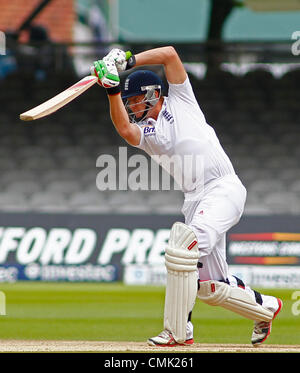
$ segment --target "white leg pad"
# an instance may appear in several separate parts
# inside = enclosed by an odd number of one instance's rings
[[[169,241],[165,254],[165,263],[167,270],[167,278],[164,315],[164,328],[172,332],[174,339],[179,343],[186,341],[186,328],[189,314],[193,308],[197,294],[197,283],[198,277],[197,264],[199,257],[199,251],[196,237],[192,229],[182,223],[176,222],[171,229]]]
[[[200,282],[200,286],[197,297],[209,305],[220,306],[237,313],[246,318],[256,321],[271,321],[273,317],[273,312],[263,307],[254,300],[244,289],[237,287],[233,287],[225,283],[212,280]]]

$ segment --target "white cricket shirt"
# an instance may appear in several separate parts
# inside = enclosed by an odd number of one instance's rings
[[[165,170],[171,174],[184,193],[189,193],[202,186],[206,189],[212,181],[230,174],[236,175],[234,169],[228,157],[221,146],[219,141],[213,128],[207,124],[203,113],[200,108],[196,99],[188,77],[183,84],[173,84],[169,83],[168,97],[164,97],[163,106],[156,120],[149,118],[138,124],[141,131],[141,140],[137,147],[142,149],[157,161]]]

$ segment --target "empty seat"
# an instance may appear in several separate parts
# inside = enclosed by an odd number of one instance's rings
[[[19,179],[21,180],[15,181],[7,185],[6,190],[12,192],[16,193],[20,193],[28,196],[41,191],[42,187],[42,186],[37,179],[36,181],[30,180],[25,180]]]
[[[280,171],[278,174],[278,178],[280,178],[280,180],[287,182],[290,184],[294,181],[299,180],[300,178],[300,169],[297,167],[291,167],[293,168],[288,168],[280,170]]]
[[[247,193],[247,196],[244,210],[244,214],[247,215],[266,215],[271,213],[271,209],[265,205],[263,203],[263,199],[259,196],[257,194],[253,193],[251,191]]]
[[[68,201],[64,194],[63,193],[45,192],[40,192],[35,194],[33,194],[30,199],[29,197],[29,202],[31,210],[36,211],[50,212],[54,212],[69,211]]]
[[[84,134],[80,137],[80,143],[85,147],[93,147],[98,146],[99,148],[106,145],[109,141],[109,137],[106,135],[105,134],[100,136],[96,136],[92,134],[88,133]]]
[[[21,193],[13,191],[6,191],[8,192],[0,193],[0,211],[5,211],[18,212],[27,211],[29,210],[29,206],[27,198]]]
[[[59,169],[56,168],[52,169],[45,169],[41,174],[40,181],[47,185],[52,182],[57,181],[61,181],[80,180],[81,174],[76,171],[77,170],[63,169]]]
[[[111,209],[115,213],[130,213],[128,214],[136,213],[140,213],[142,214],[150,212],[149,208],[147,204],[147,199],[146,194],[140,191],[133,191],[130,190],[126,191],[110,191],[109,195],[108,203]]]
[[[281,180],[277,179],[260,179],[254,181],[248,186],[248,190],[249,194],[255,194],[260,197],[268,194],[274,192],[281,192],[285,190],[285,185]]]
[[[6,156],[4,156],[0,158],[0,166],[1,174],[4,170],[5,171],[13,170],[17,168],[17,163],[13,158],[9,158]]]
[[[258,204],[246,204],[245,207],[244,211],[244,215],[269,215],[273,212],[272,211],[269,207],[265,206],[260,203],[256,203]]]
[[[172,190],[168,191],[157,191],[159,192],[151,191],[148,200],[148,204],[152,211],[158,213],[170,213],[171,211],[179,213],[182,207],[184,199],[184,194],[180,191],[175,191]]]
[[[300,197],[300,179],[297,180],[292,182],[289,186],[289,191],[293,192],[299,195]]]
[[[41,170],[52,168],[54,168],[56,165],[55,159],[50,156],[42,157],[29,157],[25,159],[22,159],[20,163],[22,167],[22,168],[26,169]]]
[[[261,145],[255,147],[255,156],[258,157],[265,159],[271,159],[275,157],[279,157],[279,158],[286,154],[289,149],[283,144],[277,143],[278,144],[271,143],[267,143],[265,144],[259,144]]]
[[[1,137],[0,135],[0,144],[1,148],[4,144],[4,146],[17,147],[26,146],[30,144],[30,139],[25,136],[21,135],[13,134],[9,134]]]
[[[66,136],[51,136],[46,135],[42,136],[39,136],[39,145],[45,147],[51,148],[51,147],[55,149],[58,147],[70,146],[71,145],[71,141],[70,137]]]
[[[294,193],[290,192],[275,192],[267,195],[264,199],[264,205],[271,209],[271,212],[275,214],[299,214],[300,212],[300,200]]]
[[[231,157],[238,159],[238,157],[246,157],[249,155],[250,151],[249,152],[249,147],[244,144],[234,144],[229,148],[227,148],[227,154]]]
[[[37,181],[37,173],[33,170],[23,170],[18,167],[19,168],[17,168],[13,170],[8,170],[2,173],[1,178],[1,183],[6,185],[11,183],[21,181],[19,180],[28,181]]]
[[[67,146],[57,149],[55,152],[55,157],[61,159],[63,162],[66,158],[67,159],[74,157],[84,157],[88,154],[84,148],[85,147],[77,146]]]
[[[136,191],[132,191],[128,190],[129,191],[112,191],[109,193],[109,197],[108,202],[111,207],[114,211],[124,211],[124,207],[125,205],[127,210],[130,210],[130,207],[135,210],[139,207],[143,208],[146,203],[146,199],[144,193]]]
[[[260,168],[256,167],[258,168],[255,168],[243,169],[238,172],[238,175],[241,180],[244,184],[244,185],[248,187],[251,184],[257,180],[262,179],[272,178],[274,175],[273,171],[268,169]]]
[[[79,170],[95,168],[96,163],[96,159],[84,156],[71,156],[62,160],[61,168],[65,168]]]
[[[240,156],[232,158],[231,159],[232,162],[234,167],[238,170],[246,169],[250,168],[254,168],[259,166],[258,161],[253,155],[248,155],[246,156]]]
[[[270,156],[269,158],[265,158],[263,162],[264,167],[266,167],[272,169],[277,169],[281,172],[282,169],[294,167],[296,168],[298,165],[298,159],[295,159],[292,155],[288,156],[288,155],[283,154],[280,156]]]
[[[14,157],[20,161],[24,160],[22,159],[35,158],[49,156],[49,151],[46,149],[42,147],[35,145],[28,145],[30,146],[26,146],[20,147],[14,151]]]
[[[47,188],[47,192],[55,192],[67,194],[69,195],[70,194],[80,190],[81,188],[81,186],[79,182],[78,181],[70,180],[56,180],[49,183],[48,184],[46,190]]]
[[[95,170],[88,170],[84,172],[80,175],[80,180],[82,184],[84,189],[95,188],[96,186],[97,172],[96,168]]]
[[[300,140],[300,133],[297,131],[291,131],[281,136],[280,141],[281,143],[286,145],[286,146],[294,148],[299,146]]]
[[[114,208],[113,212],[117,212],[119,214],[147,214],[151,213],[151,211],[150,207],[145,204],[137,204],[125,203],[121,205],[118,205],[120,206]]]
[[[179,215],[181,214],[182,204],[180,203],[169,203],[171,204],[162,205],[158,207],[151,211],[158,214],[175,215]],[[150,206],[149,205],[149,209],[151,212]]]
[[[69,200],[69,205],[71,210],[77,212],[82,212],[86,213],[91,212],[103,213],[107,213],[111,212],[111,208],[108,203],[106,193],[98,191],[91,192],[87,191],[80,191],[82,192],[73,193]]]

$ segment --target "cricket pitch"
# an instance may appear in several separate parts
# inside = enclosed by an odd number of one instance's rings
[[[86,352],[127,352],[131,353],[138,352],[144,353],[159,352],[202,353],[212,352],[229,353],[256,353],[260,352],[269,353],[292,353],[290,352],[299,353],[300,351],[300,345],[262,345],[256,348],[249,344],[206,344],[196,343],[191,346],[161,347],[156,347],[148,346],[146,342],[137,342],[125,341],[121,342],[111,341],[89,341],[35,340],[0,340],[0,352]]]

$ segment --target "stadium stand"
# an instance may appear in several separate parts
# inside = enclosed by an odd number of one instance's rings
[[[58,93],[75,80],[74,76],[63,76],[58,75],[44,81],[35,81],[29,95],[23,94],[23,83],[16,75],[8,76],[0,82],[1,87],[0,92],[1,104],[7,109],[0,112],[0,210],[5,211],[36,211],[120,213],[180,213],[183,197],[179,191],[98,191],[96,185],[96,178],[100,169],[96,167],[96,160],[102,154],[112,154],[118,163],[118,147],[128,146],[115,131],[109,117],[107,99],[104,92],[98,87],[93,87],[83,95],[53,115],[32,123],[21,123],[18,118],[19,114],[29,108]],[[191,76],[196,96],[209,124],[214,127],[224,148],[230,157],[237,172],[247,188],[248,192],[245,214],[296,214],[300,212],[300,173],[299,164],[300,146],[299,71],[289,72],[279,79],[274,78],[271,74],[265,71],[256,71],[247,74],[243,77],[237,77],[225,71],[200,81]],[[128,147],[128,158],[134,154],[144,154],[140,150]]]

